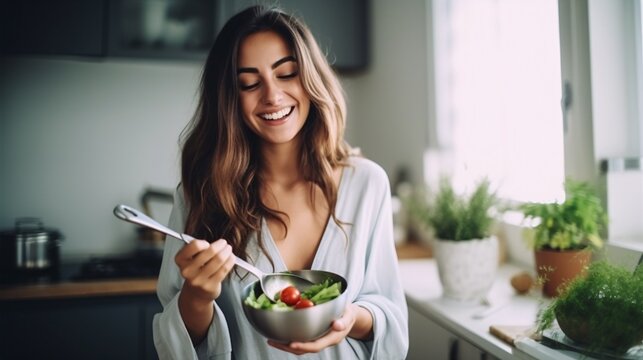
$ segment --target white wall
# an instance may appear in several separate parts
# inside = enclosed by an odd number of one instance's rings
[[[83,258],[87,256],[126,253],[133,250],[137,244],[134,226],[116,219],[111,212],[118,202],[139,206],[138,200],[146,185],[171,190],[179,180],[178,137],[194,110],[201,64],[142,61],[41,58],[11,58],[0,61],[0,229],[10,229],[17,216],[39,216],[48,227],[59,229],[67,237],[62,247],[63,259]],[[368,71],[343,77],[349,104],[348,139],[352,145],[361,147],[365,155],[380,163],[392,177],[398,165],[408,165],[417,179],[421,176],[422,156],[426,136],[427,86],[426,0],[398,2],[372,0],[371,66]],[[166,222],[165,216],[159,216],[159,221]]]
[[[21,216],[39,216],[47,226],[59,229],[66,237],[62,250],[64,258],[99,254],[127,252],[137,245],[133,226],[116,219],[111,212],[114,206],[121,202],[136,206],[144,187],[149,186],[172,189],[178,181],[178,136],[193,111],[199,67],[192,66],[136,62],[99,62],[83,60],[17,59],[4,60],[0,97],[0,142],[2,149],[0,156],[1,179],[0,188],[0,226],[4,229],[12,227],[15,218]]]
[[[423,177],[423,156],[428,136],[428,120],[430,116],[429,81],[428,16],[427,4],[431,0],[400,1],[372,0],[371,67],[366,75],[346,78],[344,82],[349,96],[349,120],[353,145],[361,148],[365,156],[373,159],[382,165],[388,173],[391,181],[395,180],[396,171],[399,166],[405,166],[409,168],[415,181]]]
[[[588,0],[589,56],[588,62],[591,70],[591,108],[594,132],[594,162],[607,158],[641,158],[643,145],[641,134],[639,100],[643,91],[639,91],[641,53],[640,16],[639,4],[634,0],[611,1],[607,0]],[[643,239],[643,224],[640,219],[643,208],[643,171],[638,170],[610,169],[609,173],[604,175],[607,210],[610,219],[609,226],[609,240]]]
[[[590,41],[592,109],[594,127],[595,155],[597,159],[620,157],[637,157],[641,155],[641,147],[639,123],[638,100],[637,52],[642,46],[636,42],[641,40],[635,32],[636,7],[633,0],[612,1],[608,0],[590,0],[588,4],[588,21]]]

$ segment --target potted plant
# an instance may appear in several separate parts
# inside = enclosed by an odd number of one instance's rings
[[[439,277],[443,287],[443,295],[449,298],[465,301],[481,300],[485,296],[493,284],[498,264],[498,238],[490,232],[495,221],[490,211],[497,201],[495,193],[491,191],[489,182],[485,179],[477,183],[471,195],[457,194],[449,180],[444,177],[440,183],[438,191],[426,201],[426,205],[419,215],[432,230],[433,234],[431,245],[438,268]]]
[[[633,346],[640,345],[643,340],[643,266],[639,266],[633,273],[603,261],[591,263],[585,276],[576,278],[563,288],[559,296],[552,301],[538,316],[538,331],[543,331],[553,327],[555,319],[563,333],[570,339],[590,351],[599,352],[609,351],[617,353],[624,353]]]
[[[600,200],[593,190],[587,183],[574,181],[569,179],[565,182],[566,198],[563,203],[529,203],[522,206],[522,211],[526,219],[534,219],[539,222],[532,228],[528,228],[525,233],[527,239],[534,250],[536,267],[539,279],[543,284],[543,295],[550,297],[556,297],[562,285],[584,272],[590,261],[592,250],[602,248],[603,242],[600,233],[606,223],[607,217]]]

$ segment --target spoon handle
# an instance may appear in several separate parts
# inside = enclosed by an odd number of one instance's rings
[[[157,222],[140,211],[128,206],[120,204],[116,206],[113,211],[115,216],[125,221],[151,228],[188,243],[194,239],[187,235],[183,235]]]
[[[122,220],[151,228],[178,239],[184,241],[186,244],[195,239],[189,235],[179,233],[157,222],[140,211],[128,206],[120,204],[116,206],[113,211],[115,216]],[[240,258],[235,255],[235,265],[239,266],[251,273],[259,279],[262,279],[264,274],[261,270]]]
[[[261,280],[265,274],[264,274],[261,270],[240,258],[236,256],[235,257],[235,265],[239,266],[252,274],[256,277]]]

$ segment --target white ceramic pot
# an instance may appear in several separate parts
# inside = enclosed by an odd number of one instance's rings
[[[435,258],[437,263],[440,280],[443,288],[443,296],[454,299],[464,301],[480,300],[486,296],[494,282],[498,265],[498,239],[494,236],[486,238],[462,241],[458,241],[435,239],[432,244]]]

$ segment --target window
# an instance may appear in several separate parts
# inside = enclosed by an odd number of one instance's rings
[[[566,153],[581,148],[588,149],[583,159],[580,155],[574,158],[587,164],[585,170],[577,172],[578,176],[583,176],[602,187],[609,216],[609,241],[635,242],[643,246],[643,172],[641,161],[643,143],[641,115],[642,98],[641,78],[643,71],[641,35],[641,4],[639,0],[624,0],[620,1],[598,0],[579,2],[561,0],[561,24],[568,23],[565,27],[566,40],[562,42],[563,64],[563,80],[571,84],[573,92],[583,94],[584,100],[570,107],[571,125],[576,127],[566,137]],[[592,134],[584,140],[573,136],[574,131]],[[590,93],[584,94],[582,89],[589,89]],[[582,121],[588,115],[591,121]]]
[[[643,44],[641,0],[592,0],[582,1],[560,0],[435,0],[433,4],[435,67],[436,121],[431,127],[435,133],[426,156],[427,180],[431,186],[439,175],[450,175],[462,191],[484,176],[489,178],[505,199],[517,201],[558,201],[564,199],[563,182],[566,177],[592,183],[603,197],[610,218],[608,236],[609,241],[624,241],[643,247],[643,85]]]
[[[427,168],[431,168],[434,183],[438,167],[440,176],[449,175],[457,188],[463,190],[487,176],[502,198],[518,201],[555,201],[563,198],[564,168],[563,124],[561,108],[561,82],[558,22],[558,6],[556,0],[435,0],[434,5],[434,31],[436,70],[437,145],[438,160],[429,153]]]

